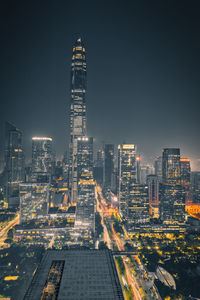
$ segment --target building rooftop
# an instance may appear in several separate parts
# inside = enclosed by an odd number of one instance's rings
[[[55,299],[50,297],[54,295],[57,300],[87,300],[92,299],[105,300],[111,300],[124,299],[121,286],[119,280],[111,251],[107,250],[64,250],[60,251],[54,250],[48,250],[44,256],[40,265],[23,300]]]

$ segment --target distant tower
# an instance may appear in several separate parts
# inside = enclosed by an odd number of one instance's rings
[[[181,181],[181,176],[180,157],[180,149],[178,148],[165,148],[164,150],[163,148],[162,165],[162,180],[164,184],[180,185]]]
[[[137,156],[136,160],[137,162],[137,183],[140,184],[141,182],[141,164],[140,164],[142,157],[141,156]]]
[[[163,157],[159,156],[157,157],[156,157],[154,162],[155,174],[158,178],[159,182],[162,182],[162,158]]]
[[[71,69],[71,90],[70,113],[70,129],[69,162],[69,187],[71,191],[71,201],[76,204],[77,198],[77,140],[78,138],[86,135],[86,57],[85,48],[83,45],[81,38],[78,38],[75,43],[73,50]]]
[[[48,182],[52,173],[53,157],[52,142],[52,138],[48,137],[33,137],[32,140],[32,180],[36,182]]]
[[[191,185],[191,175],[190,160],[187,158],[180,158],[181,172],[181,184],[185,189],[185,197],[186,203],[190,203],[192,202]]]
[[[112,144],[105,144],[104,153],[104,187],[112,189],[113,181],[112,183],[114,168],[114,145]]]
[[[193,203],[197,203],[200,204],[200,172],[192,172],[191,175],[191,185],[192,195],[192,199]]]
[[[24,153],[22,143],[22,132],[9,122],[6,122],[5,139],[5,159],[6,163],[5,168],[7,180],[7,195],[8,203],[9,207],[12,207],[19,206],[19,184],[23,182],[25,180],[24,165]]]
[[[149,202],[150,216],[153,218],[159,218],[159,181],[157,176],[155,175],[149,175],[147,176],[148,192]]]
[[[190,160],[187,158],[180,158],[181,174],[181,183],[186,189],[190,189],[191,181],[191,175]]]
[[[83,229],[85,232],[82,237],[82,239],[84,235],[88,235],[88,237],[91,233],[93,235],[95,231],[95,214],[94,210],[95,196],[95,182],[94,182],[92,173],[86,170],[82,173],[81,177],[78,182],[78,195],[76,213],[75,224],[75,228],[79,229],[79,234]]]
[[[132,144],[123,144],[118,146],[118,181],[119,179],[118,186],[118,192],[120,208],[120,214],[125,218],[127,218],[128,212],[128,206],[130,195],[130,191],[132,186],[137,183],[137,175],[136,154],[136,146]]]
[[[102,185],[103,183],[103,174],[104,158],[104,151],[102,149],[97,151],[97,154],[94,167],[94,178],[97,182],[98,184]]]

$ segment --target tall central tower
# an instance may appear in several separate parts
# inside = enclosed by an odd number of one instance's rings
[[[75,43],[73,50],[71,69],[71,90],[70,113],[70,140],[69,151],[70,155],[69,160],[69,187],[71,191],[71,202],[75,203],[77,199],[77,144],[78,138],[86,135],[86,56],[85,49],[82,42],[81,38],[78,38]]]

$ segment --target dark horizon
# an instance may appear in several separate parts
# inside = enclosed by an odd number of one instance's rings
[[[63,1],[56,3],[52,1],[44,2],[35,1],[29,3],[22,1],[18,3],[11,1],[1,4],[1,19],[2,37],[1,60],[2,69],[1,82],[1,137],[3,125],[6,120],[16,125],[24,134],[24,141],[25,153],[30,158],[32,136],[43,135],[53,137],[57,156],[61,156],[67,147],[67,125],[69,113],[67,109],[70,98],[70,75],[72,48],[77,36],[82,36],[85,44],[87,55],[87,122],[88,136],[93,136],[97,144],[101,142],[119,144],[124,142],[136,144],[140,154],[144,155],[145,159],[151,162],[155,156],[161,154],[162,147],[179,147],[183,156],[190,158],[192,163],[192,170],[200,170],[199,139],[199,127],[200,123],[198,113],[200,108],[199,99],[200,94],[199,83],[200,61],[199,57],[200,37],[199,5],[198,1],[165,2],[156,1],[152,3],[145,1],[138,3],[122,3],[118,1],[103,2],[95,6],[89,0],[84,3],[77,1],[75,7]],[[1,142],[1,152],[3,147]]]

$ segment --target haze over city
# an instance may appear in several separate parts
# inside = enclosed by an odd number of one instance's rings
[[[2,40],[1,55],[2,74],[1,81],[1,129],[5,120],[11,121],[23,131],[26,159],[31,158],[31,137],[37,135],[47,135],[53,138],[57,155],[61,156],[67,148],[67,138],[69,134],[67,112],[70,96],[70,64],[72,52],[71,46],[80,34],[87,49],[87,103],[88,135],[95,137],[96,144],[112,142],[117,145],[123,142],[136,144],[139,152],[143,155],[145,160],[152,162],[155,156],[160,154],[163,147],[180,147],[183,155],[191,159],[192,170],[199,170],[200,165],[199,146],[199,120],[198,113],[200,108],[199,99],[199,69],[200,26],[198,13],[199,1],[155,1],[151,4],[149,1],[129,2],[114,1],[93,3],[89,1],[84,2],[48,1],[41,2],[13,1],[12,5],[8,2],[2,2],[1,7],[1,36]],[[3,144],[0,151],[3,152]]]

